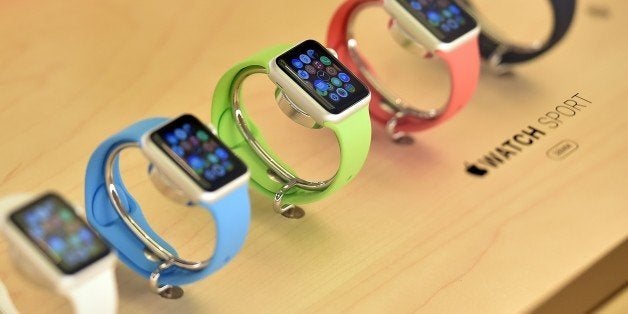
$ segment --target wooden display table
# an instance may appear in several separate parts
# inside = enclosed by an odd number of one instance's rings
[[[122,265],[118,267],[121,313],[381,312],[518,312],[537,308],[628,238],[628,80],[628,43],[625,39],[627,2],[606,0],[580,0],[574,25],[563,42],[544,57],[517,68],[514,77],[498,77],[484,70],[477,93],[468,107],[447,124],[415,135],[416,144],[409,146],[392,145],[380,126],[375,126],[370,154],[364,169],[351,184],[326,200],[305,206],[307,214],[303,220],[288,220],[273,213],[271,201],[252,190],[253,216],[250,233],[242,252],[226,268],[201,282],[185,287],[185,297],[174,302],[149,293],[146,281]],[[103,139],[136,120],[152,116],[175,116],[188,111],[208,122],[213,88],[222,73],[236,62],[269,45],[312,38],[324,41],[327,23],[339,1],[107,1],[3,1],[0,6],[0,195],[23,191],[57,190],[73,201],[83,202],[85,168],[90,154]],[[338,153],[332,132],[304,129],[284,116],[274,102],[272,84],[262,76],[245,84],[247,107],[272,145],[305,177],[323,178],[334,174]],[[386,15],[374,8],[366,10],[357,22],[364,49],[382,77],[398,84],[399,92],[425,106],[441,103],[448,94],[447,75],[441,62],[417,60],[397,47],[385,31]],[[137,196],[151,224],[186,256],[197,259],[209,255],[214,231],[210,216],[201,209],[180,207],[161,196],[147,177],[147,164],[139,152],[124,153],[123,168],[129,188]],[[25,280],[10,262],[5,241],[0,238],[0,276],[21,312],[70,312],[68,301]],[[546,133],[495,168],[477,161],[532,125]],[[564,110],[555,129],[538,121],[563,104],[572,105],[571,99],[581,104],[573,114]],[[588,295],[600,302],[619,286],[610,280]],[[465,172],[467,162],[489,170],[483,178]],[[626,259],[620,268],[602,270],[626,282]],[[523,23],[533,30],[538,23]],[[574,310],[589,310],[591,303]]]

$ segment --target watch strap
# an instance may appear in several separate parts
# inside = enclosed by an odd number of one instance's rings
[[[105,164],[111,152],[120,145],[126,143],[139,143],[143,134],[155,128],[169,120],[164,118],[154,118],[137,122],[109,138],[100,145],[92,155],[89,162],[86,174],[86,202],[87,220],[103,237],[116,252],[121,261],[141,276],[148,278],[161,262],[155,262],[148,259],[144,253],[145,246],[128,227],[124,221],[119,217],[108,196],[105,184]],[[213,256],[207,267],[197,271],[189,270],[173,266],[160,272],[159,285],[178,285],[187,284],[201,279],[221,268],[241,249],[247,234],[250,221],[250,206],[247,186],[243,185],[227,196],[211,204],[205,203],[197,204],[210,211],[215,221],[216,227],[216,243]],[[119,169],[119,158],[116,158],[113,169],[114,182],[118,193],[129,214],[144,231],[161,246],[176,255],[174,248],[154,232],[144,217],[140,207],[127,190],[122,182]]]
[[[101,313],[105,314],[116,313],[118,308],[118,299],[117,284],[115,274],[115,260],[111,254],[98,261],[98,262],[109,266],[102,271],[91,276],[81,276],[80,273],[75,275],[82,277],[81,282],[70,286],[65,285],[61,282],[54,282],[57,286],[59,292],[68,297],[76,313],[82,314],[87,313]],[[0,208],[2,219],[2,229],[6,228],[7,219],[11,212],[27,204],[33,200],[35,196],[28,194],[16,194],[0,199]],[[0,281],[0,313],[6,314],[17,313],[17,311],[6,293],[6,289]],[[17,267],[24,271],[26,275],[32,279],[38,279],[39,275],[30,264],[25,265],[21,264]],[[20,261],[24,261],[24,257],[20,257]]]
[[[405,116],[399,119],[395,130],[406,132],[414,132],[424,130],[435,126],[452,117],[469,102],[476,88],[479,79],[480,63],[477,35],[451,51],[435,51],[436,55],[443,59],[447,65],[451,79],[451,87],[449,99],[440,115],[432,119],[421,119],[411,116]],[[348,46],[348,30],[351,20],[358,11],[368,5],[382,4],[382,0],[346,0],[336,11],[330,23],[327,36],[328,45],[338,53],[339,59],[363,81],[368,82],[351,56]],[[385,124],[393,118],[395,114],[383,108],[381,104],[382,96],[369,84],[371,95],[370,109],[372,118],[381,124]],[[368,64],[365,57],[361,56],[371,73],[375,73]]]
[[[289,45],[279,45],[263,50],[244,61],[235,65],[222,76],[215,89],[212,103],[211,118],[221,138],[249,167],[251,174],[251,185],[265,195],[272,198],[285,183],[278,182],[268,176],[268,167],[262,159],[258,156],[242,134],[237,126],[232,107],[233,101],[232,96],[235,82],[243,70],[252,67],[258,68],[268,74],[269,69],[269,63],[277,56],[291,48]],[[324,190],[307,190],[295,186],[284,194],[283,201],[294,204],[303,204],[312,202],[322,199],[348,183],[357,173],[361,168],[369,151],[371,136],[371,128],[368,110],[365,108],[358,111],[340,122],[328,123],[324,125],[332,130],[338,139],[340,147],[340,158],[339,169],[331,183]],[[246,112],[246,108],[241,105],[241,110],[248,126],[256,140],[266,152],[286,169],[287,169],[296,177],[296,173],[275,154]]]
[[[382,95],[375,89],[371,86],[352,57],[348,46],[349,36],[349,29],[351,21],[354,17],[362,8],[373,5],[382,5],[383,0],[346,0],[337,8],[330,21],[327,33],[327,46],[335,50],[338,58],[361,81],[368,86],[371,94],[371,98],[369,106],[372,119],[384,124],[389,119],[377,117],[380,112],[374,109],[380,106],[383,99]],[[365,57],[357,51],[353,51],[361,56],[360,58],[370,73],[376,76],[376,72]]]
[[[478,45],[478,38],[475,37],[468,41],[462,44],[455,49],[447,52],[439,50],[435,51],[435,54],[444,61],[447,65],[451,82],[449,98],[446,106],[441,114],[432,119],[421,119],[410,116],[402,117],[399,121],[396,129],[405,132],[413,132],[425,130],[435,126],[451,118],[470,101],[476,89],[479,80],[480,70],[480,59]],[[372,116],[382,122],[387,121],[393,117],[392,113],[385,111],[380,105],[371,107]]]
[[[529,53],[525,53],[514,51],[508,51],[501,56],[501,63],[508,64],[524,62],[535,58],[543,54],[552,48],[562,39],[569,29],[574,16],[576,4],[576,0],[549,0],[552,10],[553,21],[551,34],[549,38],[540,49]],[[489,58],[499,47],[500,43],[483,33],[480,36],[480,50],[483,58]]]
[[[70,290],[64,292],[70,301],[76,314],[90,314],[94,313],[105,314],[112,314],[117,313],[118,307],[118,296],[116,279],[115,274],[115,270],[112,266],[112,268],[95,275],[91,277],[86,281],[77,286],[73,286]]]

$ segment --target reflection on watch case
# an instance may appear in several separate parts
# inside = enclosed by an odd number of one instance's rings
[[[333,114],[339,114],[366,97],[369,93],[368,88],[363,84],[323,46],[314,40],[307,40],[276,58],[277,65],[323,107],[327,111]]]
[[[45,256],[65,274],[73,274],[92,264],[107,255],[110,251],[108,247],[92,229],[79,217],[68,203],[55,194],[47,194],[11,214],[10,219]]]
[[[248,167],[232,152],[201,122],[192,115],[183,115],[157,130],[150,135],[151,140],[165,153],[202,188],[207,191],[215,191],[246,173]]]
[[[476,21],[460,6],[454,0],[396,0],[420,23],[430,30],[430,32],[440,40],[447,43],[451,42],[470,31],[474,29],[477,25]]]

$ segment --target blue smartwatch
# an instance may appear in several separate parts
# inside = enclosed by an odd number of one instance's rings
[[[206,126],[194,116],[186,114],[175,119],[155,118],[139,121],[104,141],[91,156],[87,169],[85,195],[87,219],[91,226],[99,232],[117,254],[120,260],[137,273],[150,280],[153,291],[167,298],[179,298],[183,292],[177,286],[194,282],[203,278],[223,267],[239,252],[245,240],[250,222],[250,204],[248,192],[249,173],[245,164]],[[121,179],[119,168],[119,153],[129,147],[139,147],[151,163],[149,171],[152,179],[162,191],[181,200],[206,208],[214,217],[216,229],[216,238],[213,256],[205,261],[188,261],[179,257],[174,249],[153,231],[142,214],[141,208],[126,189]]]

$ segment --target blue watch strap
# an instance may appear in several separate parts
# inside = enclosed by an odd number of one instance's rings
[[[86,209],[87,220],[103,237],[117,253],[121,261],[136,272],[147,279],[158,266],[159,262],[154,262],[147,259],[144,254],[144,245],[119,217],[108,196],[105,184],[105,164],[113,149],[124,143],[139,143],[143,134],[169,120],[164,118],[154,118],[138,122],[109,138],[98,147],[91,157],[87,167],[85,193]],[[212,204],[198,204],[210,211],[215,220],[216,230],[216,244],[213,256],[208,266],[198,271],[192,271],[173,266],[161,272],[159,280],[159,285],[180,285],[190,283],[203,278],[224,266],[231,259],[238,253],[243,244],[247,234],[250,221],[250,206],[247,186],[244,185],[225,197]],[[143,215],[140,207],[128,192],[121,179],[117,158],[113,169],[114,181],[121,200],[128,210],[130,215],[143,230],[161,246],[176,254],[175,250],[152,230]]]

